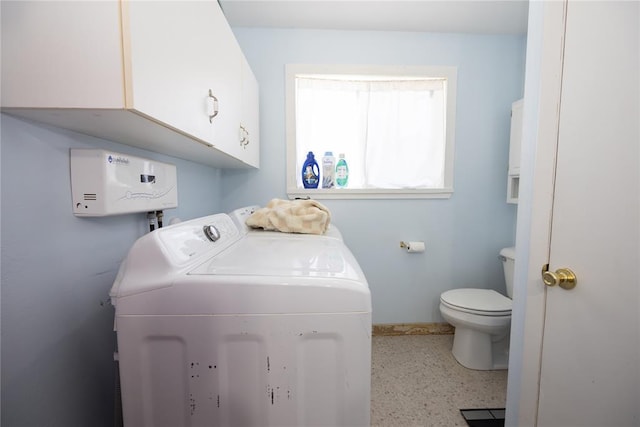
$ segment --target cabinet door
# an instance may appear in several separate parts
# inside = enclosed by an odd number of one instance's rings
[[[255,167],[259,167],[259,153],[260,149],[259,136],[259,88],[258,83],[248,63],[242,54],[242,111],[240,127],[240,140],[243,151],[241,159],[246,163]]]
[[[97,108],[115,109],[124,107],[124,86],[122,72],[121,34],[119,30],[120,18],[120,7],[116,0],[94,2],[3,1],[1,17],[2,39],[2,108]]]
[[[240,120],[241,102],[241,62],[242,52],[228,23],[217,3],[212,1],[217,13],[213,23],[213,31],[210,35],[210,46],[206,51],[213,77],[210,84],[213,95],[217,98],[218,108],[218,113],[213,120],[213,144],[219,149],[235,157],[240,159],[240,152],[238,140],[238,124]]]
[[[125,75],[127,86],[127,107],[141,114],[225,151],[223,143],[235,134],[231,120],[234,98],[240,93],[237,43],[216,1],[201,1],[123,1],[123,22],[125,61]],[[213,114],[213,99],[209,95],[216,96],[218,113],[210,120],[209,116]]]

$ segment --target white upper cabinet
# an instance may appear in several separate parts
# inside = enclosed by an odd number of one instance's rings
[[[95,2],[2,2],[2,110],[7,113],[166,154],[218,167],[257,167],[258,161],[241,149],[238,139],[238,129],[241,125],[245,99],[242,82],[244,57],[225,18],[216,1],[125,1],[110,0]]]
[[[521,99],[512,104],[511,120],[510,139],[509,164],[509,175],[519,175],[520,171],[521,143],[522,138],[523,106],[523,100]]]
[[[520,170],[521,144],[522,138],[523,106],[523,100],[521,99],[512,103],[510,138],[509,160],[508,173],[507,198],[507,203],[518,203]]]

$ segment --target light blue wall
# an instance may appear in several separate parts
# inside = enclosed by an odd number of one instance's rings
[[[102,148],[172,163],[177,166],[179,208],[165,211],[165,222],[174,217],[189,219],[220,211],[220,171],[213,168],[58,129],[19,120],[2,114],[1,119],[1,226],[2,426],[54,426],[58,427],[113,426],[114,366],[112,355],[116,345],[113,327],[114,310],[108,303],[108,294],[120,263],[135,240],[147,231],[145,213],[101,218],[79,218],[72,215],[69,164],[69,148]]]
[[[443,34],[235,28],[234,32],[260,84],[261,169],[251,172],[223,171],[222,207],[226,210],[249,204],[265,204],[272,198],[286,198],[285,159],[285,63],[319,63],[401,65],[452,65],[458,67],[457,121],[456,125],[454,195],[448,200],[322,200],[332,211],[334,223],[341,229],[347,243],[361,264],[372,291],[374,323],[442,322],[438,309],[440,293],[448,289],[463,287],[494,288],[505,293],[501,264],[497,257],[500,248],[513,245],[516,208],[506,203],[506,183],[511,102],[522,97],[524,80],[525,36]],[[407,254],[398,247],[401,240],[424,240],[428,250],[423,254]]]
[[[167,216],[188,219],[251,204],[264,204],[273,197],[285,197],[284,63],[338,63],[436,65],[458,65],[458,101],[456,139],[455,193],[450,200],[325,201],[367,276],[373,293],[375,323],[423,322],[439,321],[438,296],[445,289],[466,286],[505,288],[496,252],[514,241],[515,207],[505,204],[510,103],[522,96],[525,36],[481,36],[396,33],[235,29],[236,35],[260,83],[261,169],[257,171],[223,171],[47,126],[1,115],[1,224],[2,426],[113,426],[113,309],[105,302],[118,267],[133,242],[147,230],[143,214],[98,218],[76,218],[71,211],[68,148],[103,148],[173,163],[178,166],[179,208],[166,212]],[[425,254],[406,254],[399,249],[399,240],[424,240],[428,246]]]

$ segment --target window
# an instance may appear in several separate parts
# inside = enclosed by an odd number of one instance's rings
[[[456,67],[416,67],[287,65],[287,190],[289,197],[338,198],[411,198],[450,197],[453,190],[453,152],[455,115]],[[336,162],[343,153],[349,169],[347,188],[322,188],[322,176],[317,189],[305,189],[302,180],[302,168],[309,151],[313,152],[322,175],[322,159],[325,152],[332,152]]]

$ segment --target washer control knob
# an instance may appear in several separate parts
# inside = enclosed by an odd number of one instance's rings
[[[205,235],[210,241],[214,242],[218,240],[221,237],[220,232],[215,225],[204,225],[203,230]]]

